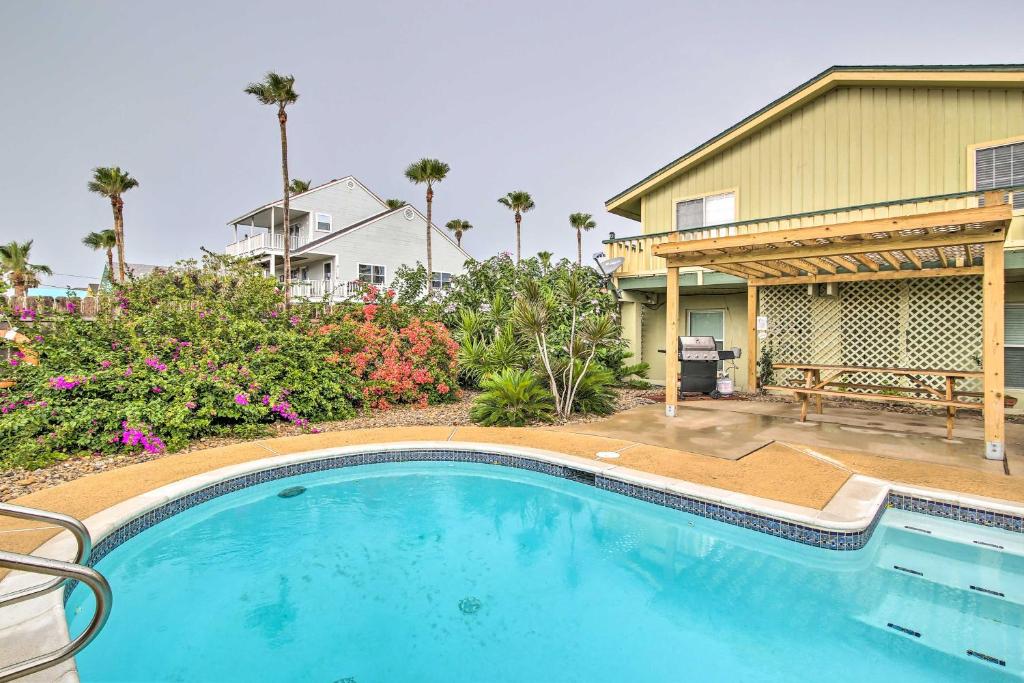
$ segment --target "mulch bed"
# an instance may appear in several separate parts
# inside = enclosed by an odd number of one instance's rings
[[[137,454],[85,456],[71,458],[37,470],[30,470],[19,468],[0,473],[0,501],[7,501],[46,488],[91,474],[160,458],[167,454],[154,454],[143,452]],[[464,391],[462,397],[457,402],[420,408],[412,406],[402,406],[386,411],[341,421],[317,423],[313,426],[321,432],[329,432],[370,428],[420,426],[451,426],[470,425],[469,411],[477,392]],[[267,433],[254,439],[235,437],[211,437],[197,440],[178,453],[214,448],[259,439],[299,435],[308,431],[288,423],[275,423],[268,426]],[[655,403],[664,398],[663,392],[656,390],[618,389],[616,413],[642,405]],[[561,423],[583,423],[598,420],[604,416],[577,416]]]

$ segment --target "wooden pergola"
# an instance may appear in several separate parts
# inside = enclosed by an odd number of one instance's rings
[[[1003,459],[1004,385],[1003,331],[1004,321],[1004,241],[1013,211],[1002,192],[985,193],[983,206],[946,211],[699,239],[681,239],[653,246],[654,254],[667,260],[666,349],[676,349],[680,306],[679,269],[686,267],[703,267],[748,280],[748,374],[751,388],[756,388],[758,288],[762,286],[843,282],[866,280],[974,276],[983,277],[983,406],[987,458]],[[678,363],[666,362],[666,409],[671,415],[678,400]]]

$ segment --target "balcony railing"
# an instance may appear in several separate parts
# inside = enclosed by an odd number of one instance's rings
[[[292,280],[290,288],[293,297],[302,299],[340,301],[352,299],[362,294],[367,283],[356,281],[344,282],[336,280],[326,279],[328,280]]]
[[[623,257],[623,266],[615,272],[618,277],[659,275],[666,273],[665,260],[653,254],[653,246],[662,243],[711,238],[826,225],[971,208],[983,205],[986,192],[1002,192],[1015,207],[1024,207],[1024,185],[950,194],[904,199],[749,220],[688,230],[653,233],[628,237],[612,237],[603,241],[608,258]]]
[[[226,246],[225,253],[229,255],[238,256],[263,252],[283,252],[284,244],[284,237],[281,233],[272,235],[266,232],[254,234]],[[290,249],[294,250],[306,244],[308,240],[303,237],[292,236],[289,243]]]

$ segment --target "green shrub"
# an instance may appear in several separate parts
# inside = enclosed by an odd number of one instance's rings
[[[531,422],[551,421],[554,408],[550,392],[542,386],[537,375],[532,371],[510,368],[485,375],[480,383],[483,393],[477,397],[471,410],[471,418],[476,422],[485,426],[523,426]]]

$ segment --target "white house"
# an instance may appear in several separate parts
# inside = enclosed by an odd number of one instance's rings
[[[290,240],[292,293],[298,297],[318,299],[328,295],[335,299],[346,298],[360,282],[386,286],[390,284],[398,267],[426,261],[426,218],[418,209],[408,205],[390,210],[384,200],[351,175],[315,187],[290,197],[290,226],[286,229]],[[286,231],[283,221],[283,201],[279,200],[243,214],[227,223],[234,228],[235,241],[225,247],[226,254],[253,257],[267,272],[283,280],[283,242]],[[464,263],[469,256],[449,235],[434,225],[432,236],[433,283],[435,288],[445,289],[453,276],[462,272]]]

